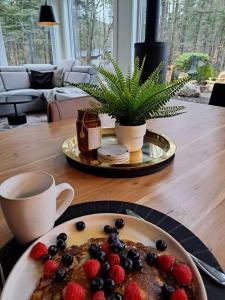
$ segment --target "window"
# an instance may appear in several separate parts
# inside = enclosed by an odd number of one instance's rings
[[[104,52],[112,52],[113,46],[113,8],[114,0],[72,0],[72,9],[73,25],[75,40],[75,49],[76,57],[80,62],[82,64],[97,64],[95,65],[104,64],[108,64],[104,56]]]
[[[0,7],[0,21],[7,58],[9,65],[16,65],[30,63],[52,63],[52,51],[49,28],[37,27],[36,22],[38,18],[41,1],[39,0],[1,0]]]
[[[225,0],[161,0],[161,6],[160,29],[160,40],[166,41],[170,41],[170,46],[169,63],[175,67],[175,71],[179,74],[179,72],[198,72],[197,80],[201,83],[219,75],[219,73],[225,70]],[[146,10],[146,0],[142,0],[142,15]],[[143,18],[142,25],[142,42],[144,39],[143,30],[145,26],[145,18]]]

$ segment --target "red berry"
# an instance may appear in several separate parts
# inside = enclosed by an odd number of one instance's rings
[[[30,253],[30,257],[35,260],[38,260],[39,259],[44,255],[48,253],[48,249],[47,248],[43,243],[39,242],[36,244],[35,244]]]
[[[118,284],[122,283],[124,281],[125,277],[125,273],[124,269],[120,266],[119,265],[116,265],[112,266],[109,272],[109,277],[114,280],[115,283]]]
[[[59,265],[56,261],[52,260],[47,260],[44,264],[44,277],[48,278],[52,277],[59,266]]]
[[[120,265],[120,258],[118,254],[111,253],[108,258],[108,261],[111,267],[115,265]]]
[[[160,268],[163,272],[167,272],[166,273],[170,271],[174,265],[175,261],[175,257],[170,255],[161,255],[159,256],[158,257],[158,263],[160,267]]]
[[[179,289],[174,292],[173,293],[170,297],[169,300],[188,300],[188,298],[184,289]]]
[[[64,293],[64,300],[84,300],[86,295],[84,288],[80,285],[72,281],[70,282],[69,282],[65,288]]]
[[[143,298],[141,296],[140,290],[137,283],[134,281],[129,283],[125,286],[124,299],[125,300],[143,300]]]
[[[109,245],[107,241],[105,242],[101,245],[101,250],[104,251],[108,256],[111,252],[111,250]]]
[[[175,264],[174,268],[173,266],[172,274],[178,283],[183,284],[185,285],[190,283],[191,282],[193,277],[192,272],[189,266],[185,264],[179,263],[181,264]]]
[[[103,291],[98,291],[94,294],[93,295],[91,299],[92,300],[106,300],[105,295]]]
[[[90,279],[91,279],[95,278],[98,274],[100,270],[100,268],[101,266],[99,261],[95,259],[91,259],[87,261],[83,266],[83,268],[87,278]]]

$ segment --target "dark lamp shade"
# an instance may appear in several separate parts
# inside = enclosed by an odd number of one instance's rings
[[[39,20],[37,23],[37,25],[42,26],[52,26],[60,24],[56,21],[56,19],[53,11],[53,7],[49,5],[42,5],[40,9]]]

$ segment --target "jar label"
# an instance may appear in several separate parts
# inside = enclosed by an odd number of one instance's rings
[[[91,150],[97,149],[101,147],[101,127],[96,127],[94,128],[88,128],[88,149]]]

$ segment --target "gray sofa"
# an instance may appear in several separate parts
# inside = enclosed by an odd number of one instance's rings
[[[56,66],[49,64],[28,64],[21,66],[0,66],[0,101],[5,101],[5,97],[7,97],[7,101],[10,102],[14,95],[22,98],[27,97],[36,96],[40,97],[39,100],[24,104],[21,104],[17,106],[19,112],[39,111],[44,109],[46,107],[47,101],[46,101],[52,91],[47,89],[32,89],[30,86],[30,81],[29,72],[32,70],[40,71],[41,72],[52,71],[63,68],[64,76],[64,81],[67,81],[75,83],[83,82],[94,83],[96,82],[94,73],[93,69],[89,66],[82,66],[76,65],[76,61],[72,60],[62,60],[58,66]],[[53,94],[55,100],[61,100],[85,96],[87,95],[79,89],[69,88],[64,89],[62,88],[55,88]],[[13,105],[9,104],[10,105],[0,105],[0,117],[14,112]]]

